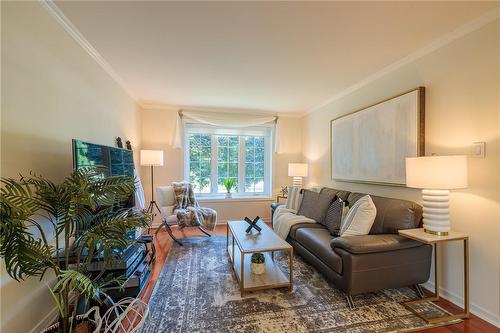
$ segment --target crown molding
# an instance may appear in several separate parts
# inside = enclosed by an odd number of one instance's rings
[[[500,7],[496,7],[495,9],[489,11],[477,18],[463,25],[410,54],[399,60],[387,66],[371,75],[351,86],[343,90],[307,111],[303,114],[304,116],[320,109],[327,105],[348,95],[396,70],[421,58],[441,48],[466,35],[471,33],[500,18]]]
[[[137,101],[136,97],[125,84],[125,82],[112,67],[99,53],[83,35],[63,13],[52,0],[38,0],[41,5],[57,22],[88,54],[117,84],[135,101]]]
[[[173,110],[177,111],[184,110],[191,110],[205,112],[245,112],[250,114],[267,115],[272,115],[281,117],[294,118],[302,118],[305,114],[301,112],[277,112],[257,110],[238,109],[220,108],[214,108],[196,107],[184,105],[175,105],[163,103],[149,102],[138,102],[138,105],[141,110]]]

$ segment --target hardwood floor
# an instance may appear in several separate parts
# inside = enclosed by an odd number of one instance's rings
[[[156,282],[163,267],[173,242],[165,230],[161,230],[155,240],[155,244],[157,253],[156,260],[153,266],[149,279],[140,296],[143,300],[148,301],[150,298]],[[500,329],[472,314],[471,318],[460,323],[444,327],[422,330],[418,332],[422,333],[499,333]],[[177,228],[173,228],[175,236],[179,238],[188,237],[205,236],[196,228],[187,228],[183,231],[179,231]],[[448,301],[443,299],[436,303],[451,312],[458,312],[460,308]],[[218,225],[212,235],[226,235],[226,225]],[[151,230],[153,234],[157,230]]]

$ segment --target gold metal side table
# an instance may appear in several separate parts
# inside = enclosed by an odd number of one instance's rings
[[[434,246],[434,257],[435,267],[434,271],[435,279],[435,287],[434,296],[410,301],[403,303],[409,310],[427,322],[431,324],[439,323],[456,319],[469,318],[469,274],[468,251],[468,235],[462,233],[451,231],[445,236],[440,236],[426,233],[423,228],[399,230],[399,235],[427,244],[430,244]],[[433,302],[439,300],[440,264],[440,260],[438,255],[440,242],[441,243],[452,241],[458,241],[463,240],[464,260],[464,311],[461,313],[448,315],[435,318],[427,318],[414,310],[410,305],[425,302]]]

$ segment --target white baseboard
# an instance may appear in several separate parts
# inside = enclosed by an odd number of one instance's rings
[[[54,308],[50,310],[48,314],[28,333],[38,333],[42,331],[57,320],[59,315],[57,307],[54,307]]]
[[[500,328],[500,315],[493,313],[474,303],[470,302],[470,312],[482,319],[486,321],[499,328]],[[440,296],[445,299],[461,307],[463,307],[464,302],[463,298],[453,293],[446,289],[441,287],[440,290]],[[434,291],[434,282],[429,281],[422,285],[422,286],[430,291]]]

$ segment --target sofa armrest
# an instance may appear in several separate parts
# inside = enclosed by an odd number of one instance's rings
[[[354,236],[344,237],[339,237],[335,238],[331,241],[330,245],[333,250],[339,248],[353,254],[362,254],[384,252],[405,249],[421,246],[422,243],[394,234],[379,234],[375,235]]]

